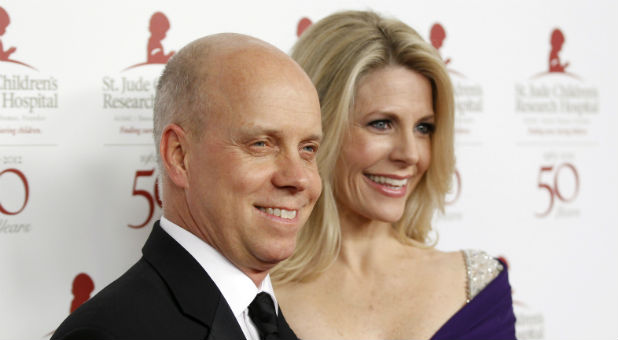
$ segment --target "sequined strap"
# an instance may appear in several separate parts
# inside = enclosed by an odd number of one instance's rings
[[[466,264],[467,274],[467,303],[471,300],[491,282],[503,270],[503,266],[499,261],[480,250],[463,250],[463,252]]]

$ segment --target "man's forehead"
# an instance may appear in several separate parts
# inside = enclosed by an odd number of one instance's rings
[[[204,114],[208,116],[206,130],[211,128],[225,130],[229,133],[237,134],[232,130],[238,129],[238,133],[251,134],[265,134],[283,137],[298,129],[300,135],[311,136],[307,138],[321,138],[321,129],[319,101],[313,85],[302,69],[287,55],[273,46],[258,40],[240,37],[238,42],[234,36],[232,46],[225,46],[221,50],[209,52],[207,58],[202,63],[202,76],[199,92],[205,97],[208,104]],[[231,37],[218,37],[215,45]]]
[[[211,90],[217,90],[231,96],[259,94],[262,91],[266,91],[268,87],[292,88],[297,86],[299,81],[302,81],[299,77],[302,71],[295,68],[292,59],[288,60],[286,56],[282,57],[267,51],[263,51],[258,53],[240,53],[231,58],[227,59],[222,63],[215,66],[216,68],[213,73]]]
[[[259,78],[243,83],[237,83],[230,79],[211,84],[220,86],[211,86],[205,90],[208,98],[210,113],[214,115],[214,119],[228,120],[230,119],[247,124],[263,121],[263,125],[278,123],[271,120],[275,113],[281,118],[288,116],[296,117],[295,124],[303,122],[307,124],[311,121],[320,122],[320,111],[319,102],[314,87],[308,79],[304,79],[300,74],[291,74],[287,76],[278,76],[265,79]]]

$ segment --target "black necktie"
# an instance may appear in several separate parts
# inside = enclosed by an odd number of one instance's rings
[[[259,292],[248,308],[250,317],[254,323],[258,331],[261,340],[278,340],[279,338],[277,319],[273,301],[269,294],[264,292]]]

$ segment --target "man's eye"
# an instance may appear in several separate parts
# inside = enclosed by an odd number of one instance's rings
[[[317,153],[318,149],[318,146],[316,145],[310,144],[312,145],[307,145],[303,147],[303,151],[305,151],[313,153]]]
[[[315,144],[306,144],[301,147],[300,151],[299,151],[302,158],[308,161],[312,162],[316,159],[318,150],[319,149],[319,145]]]
[[[385,119],[381,120],[376,120],[369,123],[370,126],[376,129],[380,130],[384,130],[388,129],[392,127],[392,123],[390,120],[386,120]]]
[[[264,140],[257,140],[259,141],[254,141],[249,144],[248,143],[248,148],[252,153],[261,154],[267,153],[270,149],[270,145],[271,145],[268,141]]]
[[[425,135],[429,135],[433,133],[435,130],[435,124],[431,123],[421,123],[417,125],[416,130],[420,133]]]

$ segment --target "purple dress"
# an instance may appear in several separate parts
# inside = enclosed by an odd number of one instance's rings
[[[506,266],[503,262],[505,269],[477,295],[454,315],[435,333],[431,339],[437,340],[444,339],[473,339],[477,340],[486,339],[515,339],[515,317],[513,311],[511,292]]]

